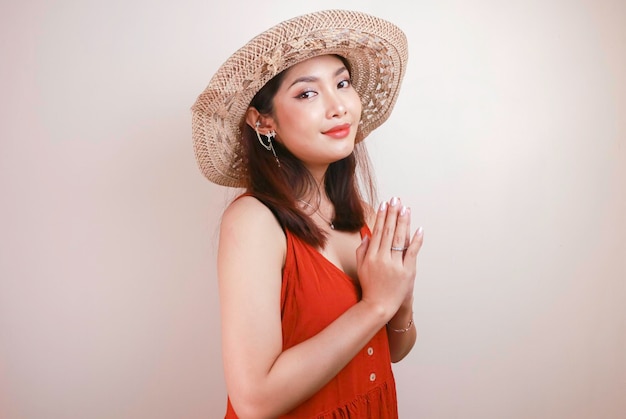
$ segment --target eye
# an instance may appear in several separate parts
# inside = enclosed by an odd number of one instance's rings
[[[345,79],[345,80],[340,81],[337,86],[339,88],[346,88],[350,86],[351,85],[351,81],[349,79]]]
[[[297,98],[302,99],[309,99],[315,96],[317,93],[314,91],[308,90],[310,91],[306,91],[298,95]]]

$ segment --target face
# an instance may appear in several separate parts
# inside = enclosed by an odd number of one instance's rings
[[[325,55],[307,60],[296,65],[287,70],[273,101],[274,112],[268,122],[276,132],[278,140],[313,173],[325,170],[329,164],[347,157],[353,150],[362,108],[359,96],[352,86],[349,73],[343,62],[337,56]]]

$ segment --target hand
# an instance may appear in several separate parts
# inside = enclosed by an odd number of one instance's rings
[[[418,229],[411,240],[410,233],[410,208],[401,205],[399,198],[393,198],[389,203],[384,202],[380,205],[372,233],[371,239],[365,238],[357,250],[357,270],[362,289],[362,300],[382,310],[387,318],[391,318],[403,303],[412,299],[416,268],[417,257],[423,241],[422,228]]]

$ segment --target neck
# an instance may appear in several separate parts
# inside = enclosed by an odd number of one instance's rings
[[[311,176],[312,183],[307,183],[307,189],[298,197],[309,203],[317,206],[321,206],[332,205],[332,204],[326,192],[325,183],[326,170],[321,171],[313,171],[309,168],[307,168]]]
[[[325,177],[329,166],[327,163],[322,165],[305,165],[305,166],[315,181],[317,186],[318,190],[324,190],[324,186],[323,188]]]
[[[334,222],[334,209],[330,203],[326,207],[330,210],[328,211],[322,209],[324,208],[320,205],[315,205],[303,199],[298,199],[299,203],[302,204],[301,206],[304,211],[307,212],[310,217],[316,217],[322,221],[322,225],[326,227],[327,226],[333,230],[335,229]]]
[[[324,176],[320,177],[315,177],[315,184],[312,190],[310,190],[298,199],[301,209],[311,217],[319,222],[321,221],[321,225],[334,229],[334,224],[333,222],[335,214],[334,206],[327,194],[324,185]]]
[[[300,200],[305,202],[317,208],[323,208],[332,207],[333,205],[331,201],[326,192],[325,186],[324,179],[318,180],[316,177],[315,182],[308,190],[299,197]]]

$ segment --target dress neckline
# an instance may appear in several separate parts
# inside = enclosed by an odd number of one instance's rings
[[[358,290],[360,287],[358,280],[358,278],[354,279],[338,266],[330,260],[316,248],[309,244],[303,241],[295,235],[289,231],[289,235],[296,240],[315,254],[317,258],[322,260],[325,265],[332,267],[330,268],[334,270],[341,274],[342,277]],[[369,228],[366,223],[360,230],[361,239],[367,235],[371,235]]]

